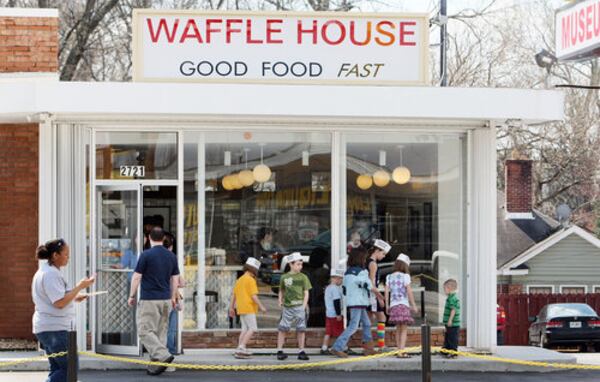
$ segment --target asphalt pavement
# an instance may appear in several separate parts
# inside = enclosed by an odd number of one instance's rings
[[[168,372],[158,377],[150,377],[139,371],[129,371],[93,372],[82,372],[79,378],[81,382],[90,382],[116,380],[120,382],[163,381],[185,381],[228,382],[238,381],[249,382],[305,382],[309,380],[313,382],[345,382],[356,381],[399,382],[415,382],[421,380],[421,374],[417,372],[330,372],[326,371],[312,372],[245,372],[241,373],[227,372],[202,372],[184,371]],[[513,382],[517,381],[530,382],[536,381],[553,382],[589,382],[600,380],[600,371],[586,372],[571,372],[531,373],[459,373],[455,372],[445,373],[433,373],[431,382],[462,381],[467,382],[476,381]]]
[[[312,372],[245,372],[241,373],[229,372],[203,372],[185,371],[167,372],[160,376],[154,377],[147,376],[144,371],[127,370],[129,371],[81,371],[78,380],[84,382],[114,381],[125,382],[185,382],[192,381],[215,382],[233,382],[237,381],[250,382],[305,382],[309,380],[313,382],[351,382],[355,381],[398,382],[416,382],[421,381],[421,374],[417,372],[333,372],[326,371]],[[432,382],[473,382],[477,381],[510,382],[532,382],[536,381],[545,382],[595,382],[600,380],[600,371],[566,371],[564,372],[538,373],[483,373],[461,372],[434,372],[432,376]],[[47,372],[0,372],[0,382],[45,382]]]

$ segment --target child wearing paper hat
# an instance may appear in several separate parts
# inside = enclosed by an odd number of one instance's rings
[[[370,299],[371,305],[370,310],[371,320],[376,317],[377,321],[377,345],[379,350],[383,351],[385,344],[385,330],[386,316],[384,312],[385,306],[382,294],[378,291],[379,275],[378,262],[382,261],[391,249],[391,245],[385,241],[380,239],[376,239],[369,251],[369,256],[366,263],[367,269],[369,273],[369,277],[373,286],[373,290]]]
[[[386,277],[385,290],[386,312],[389,317],[389,322],[396,325],[396,343],[398,350],[404,350],[406,343],[408,325],[415,323],[411,315],[411,309],[415,314],[417,311],[411,286],[411,280],[409,268],[410,264],[410,257],[402,253],[398,255],[394,264],[394,272],[390,274]],[[396,355],[400,358],[407,358],[408,354],[401,352]]]
[[[342,284],[344,273],[344,269],[337,269],[333,268],[330,273],[330,284],[326,287],[324,299],[325,299],[326,316],[325,333],[322,344],[321,355],[330,354],[329,349],[328,351],[331,338],[335,338],[340,336],[344,330],[344,325],[342,313],[342,307],[343,293]]]
[[[234,353],[235,358],[248,358],[252,355],[246,348],[247,344],[257,330],[257,324],[256,315],[259,308],[262,312],[266,312],[266,309],[258,298],[258,291],[256,278],[261,264],[259,260],[249,256],[244,266],[244,273],[236,282],[234,288],[229,310],[230,317],[235,317],[236,313],[239,315],[242,326],[238,342],[238,347]]]
[[[278,300],[279,304],[283,309],[278,327],[278,337],[277,360],[284,360],[288,357],[283,350],[286,334],[294,327],[296,331],[299,350],[298,357],[299,360],[310,360],[304,349],[306,325],[307,321],[306,316],[306,311],[308,306],[309,292],[312,286],[307,276],[301,272],[303,265],[304,258],[299,252],[295,252],[285,257],[290,266],[290,271],[281,276],[280,280]]]

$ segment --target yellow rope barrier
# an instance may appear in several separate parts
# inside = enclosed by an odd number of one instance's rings
[[[474,353],[437,348],[432,348],[432,350],[436,350],[442,353],[472,358],[485,360],[518,365],[535,367],[546,368],[568,369],[589,370],[600,370],[600,365],[575,364],[567,363],[553,363],[537,361],[530,361],[515,359],[505,358],[489,355],[478,354]]]
[[[402,350],[390,351],[373,355],[350,358],[333,359],[324,361],[303,363],[282,364],[260,365],[214,365],[192,364],[169,363],[157,362],[129,358],[104,355],[88,352],[80,352],[80,354],[91,357],[105,360],[151,366],[158,366],[171,367],[183,369],[200,370],[237,371],[255,371],[278,370],[287,370],[306,369],[324,366],[329,366],[352,363],[387,357],[420,349],[420,347],[413,347]]]
[[[393,356],[402,353],[420,351],[422,347],[418,346],[398,350],[380,353],[373,355],[348,358],[334,359],[316,362],[261,365],[235,365],[166,363],[150,361],[139,359],[106,355],[83,351],[79,352],[80,355],[111,361],[149,366],[160,366],[194,370],[233,371],[256,371],[279,370],[294,370],[307,369],[324,366],[330,366],[360,362]],[[542,368],[552,368],[570,370],[600,370],[600,365],[575,364],[567,363],[555,363],[536,361],[530,361],[506,358],[490,355],[479,354],[470,352],[449,350],[438,347],[433,347],[431,351],[442,353],[495,362]],[[4,367],[11,366],[58,357],[66,356],[68,352],[61,352],[49,355],[8,361],[0,361],[0,367]]]
[[[31,362],[40,361],[46,360],[52,358],[56,358],[65,356],[69,353],[65,351],[65,352],[54,353],[54,354],[28,358],[18,359],[20,360],[6,361],[0,361],[0,367],[12,366]]]

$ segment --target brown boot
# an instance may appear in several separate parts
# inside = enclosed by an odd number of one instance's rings
[[[363,355],[367,356],[377,354],[377,351],[375,351],[374,346],[372,340],[371,342],[365,343],[363,345]]]

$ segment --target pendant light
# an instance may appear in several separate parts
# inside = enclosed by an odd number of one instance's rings
[[[365,172],[364,173],[358,176],[356,180],[356,183],[358,187],[362,190],[368,190],[373,184],[373,180],[370,174],[369,174]],[[363,159],[363,163],[366,162],[366,156],[364,156]]]
[[[403,146],[399,146],[400,152],[400,166],[395,168],[392,174],[392,178],[394,182],[401,185],[409,182],[411,178],[411,173],[409,169],[403,165],[403,151],[402,153]]]
[[[222,177],[222,185],[225,190],[229,191],[233,190],[233,187],[230,182],[229,175]]]
[[[373,175],[373,181],[377,187],[384,187],[388,185],[390,181],[390,174],[383,168],[386,164],[386,151],[380,149],[379,154],[379,163],[380,169],[376,171]]]
[[[271,170],[268,166],[263,163],[263,152],[264,144],[260,144],[261,148],[261,163],[253,168],[253,176],[256,181],[260,183],[263,183],[269,180],[271,176]]]
[[[254,179],[253,172],[248,169],[248,153],[249,149],[248,148],[244,148],[245,156],[245,169],[241,171],[238,175],[239,180],[241,184],[245,187],[251,186],[254,182]]]
[[[234,174],[229,175],[229,181],[233,189],[237,190],[243,188],[243,186],[240,180],[239,179],[239,174],[234,173]]]

